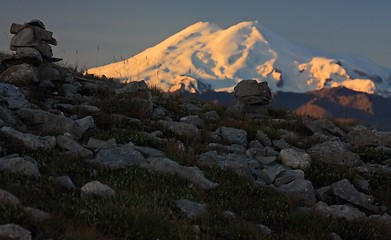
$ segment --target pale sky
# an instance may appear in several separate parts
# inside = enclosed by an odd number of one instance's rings
[[[9,51],[9,41],[12,37],[8,30],[12,22],[23,23],[35,18],[42,20],[49,31],[53,31],[59,45],[53,48],[55,56],[64,58],[64,62],[70,65],[77,65],[83,68],[98,66],[131,57],[147,48],[151,47],[184,28],[198,21],[206,21],[215,23],[224,28],[243,21],[256,20],[278,34],[296,43],[331,53],[351,53],[367,57],[378,64],[391,68],[391,1],[387,0],[268,0],[152,0],[113,0],[109,1],[97,0],[69,0],[65,1],[55,0],[50,1],[38,0],[1,0],[0,17],[0,51]]]

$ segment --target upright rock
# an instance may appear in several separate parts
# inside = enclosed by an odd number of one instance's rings
[[[266,106],[271,101],[272,97],[271,92],[268,86],[267,82],[261,82],[259,83],[255,80],[243,80],[236,85],[234,89],[234,95],[236,100],[234,105],[227,109],[228,112],[235,116],[238,115],[245,114],[248,116],[254,116],[256,117],[260,115],[267,115],[268,113]]]

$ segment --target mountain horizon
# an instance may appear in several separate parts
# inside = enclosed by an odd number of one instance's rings
[[[333,87],[345,87],[353,90],[387,97],[391,97],[391,70],[378,65],[367,58],[344,54],[330,54],[295,44],[273,32],[256,21],[246,21],[224,29],[211,22],[198,22],[188,27],[157,44],[128,59],[100,67],[88,69],[86,73],[118,79],[125,82],[144,80],[151,86],[157,86],[165,91],[172,92],[177,91],[200,92],[207,90],[222,91],[230,92],[237,83],[243,80],[250,79],[267,82],[272,91],[295,92],[300,93]]]

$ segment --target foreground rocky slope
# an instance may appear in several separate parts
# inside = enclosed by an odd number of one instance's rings
[[[166,94],[150,88],[142,81],[123,85],[118,83],[87,78],[57,65],[44,61],[37,66],[23,60],[21,64],[1,63],[6,69],[0,76],[0,238],[25,239],[264,239],[389,239],[391,228],[391,190],[389,185],[391,176],[391,133],[377,131],[361,126],[336,126],[332,121],[304,119],[288,113],[267,108],[272,96],[266,84],[248,80],[235,86],[236,103],[228,108],[171,94]],[[43,78],[42,69],[47,69],[56,74]],[[21,71],[22,65],[33,70],[28,72]]]

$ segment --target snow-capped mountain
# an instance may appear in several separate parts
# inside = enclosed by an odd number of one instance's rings
[[[125,60],[100,67],[89,69],[87,73],[102,76],[120,79],[124,81],[136,81],[144,79],[149,85],[155,85],[166,91],[183,91],[198,92],[208,89],[219,91],[232,91],[234,86],[243,79],[255,79],[259,81],[267,81],[273,91],[298,92],[305,92],[330,87],[343,86],[352,90],[391,97],[391,70],[380,66],[366,58],[349,55],[334,55],[311,49],[292,43],[263,26],[256,21],[252,22],[242,22],[226,29],[221,28],[213,23],[203,22],[198,22],[175,34],[153,47],[149,48],[135,56]]]

